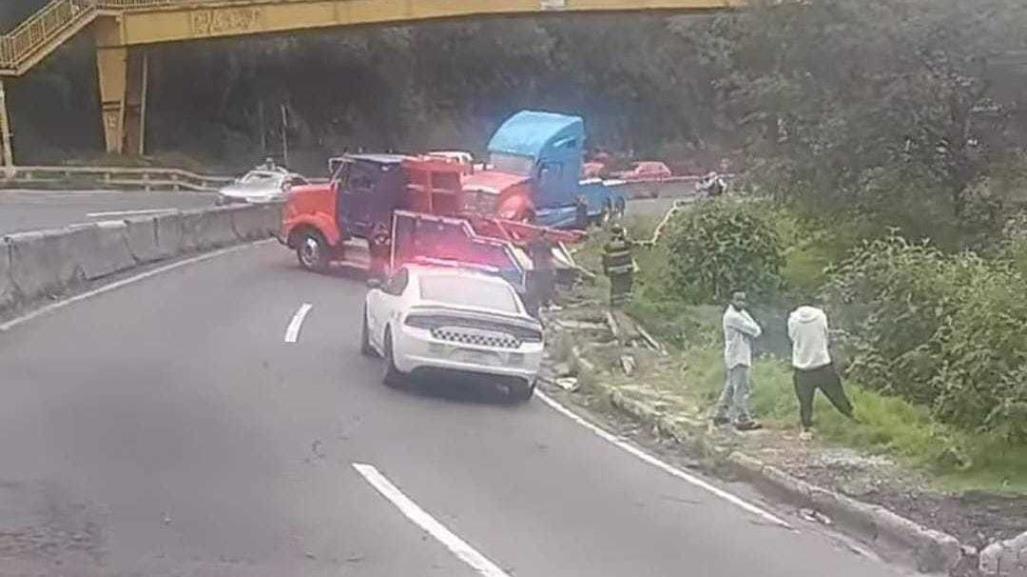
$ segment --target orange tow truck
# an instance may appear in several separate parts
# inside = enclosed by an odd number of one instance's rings
[[[488,244],[502,243],[510,247],[504,253],[509,268],[525,271],[523,247],[544,230],[558,243],[576,242],[584,236],[579,232],[559,231],[496,219],[485,211],[476,211],[462,185],[463,178],[471,168],[465,164],[436,156],[412,156],[377,154],[360,154],[331,159],[330,166],[332,176],[328,183],[294,187],[290,193],[284,211],[280,241],[296,252],[298,261],[303,268],[320,271],[327,269],[331,262],[346,261],[347,241],[356,238],[367,240],[371,275],[381,276],[395,264],[397,254],[409,255],[444,246],[450,255],[464,254],[469,262],[481,256],[474,251],[485,251]],[[429,242],[442,227],[457,232],[444,243]],[[573,266],[573,261],[564,250],[556,256],[557,261]],[[397,215],[402,215],[403,231],[410,230],[414,234],[397,234]]]
[[[403,210],[453,216],[458,212],[461,195],[461,178],[467,168],[460,164],[437,158],[379,154],[361,154],[332,159],[330,165],[332,175],[328,183],[294,187],[286,203],[280,240],[296,252],[300,266],[312,270],[325,270],[331,262],[345,260],[346,242],[353,238],[366,239],[371,257],[387,254],[393,211]]]

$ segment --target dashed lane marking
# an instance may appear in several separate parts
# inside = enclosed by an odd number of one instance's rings
[[[313,306],[308,303],[303,303],[293,316],[285,332],[284,341],[287,343],[296,343],[305,318]]]

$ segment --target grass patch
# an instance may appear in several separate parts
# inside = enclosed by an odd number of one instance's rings
[[[849,447],[865,453],[888,456],[907,466],[928,472],[939,489],[951,491],[982,491],[1010,494],[1027,494],[1027,447],[1012,445],[996,437],[959,430],[932,420],[927,409],[862,387],[858,383],[846,382],[846,387],[861,423],[854,424],[834,410],[820,393],[814,409],[818,438],[827,445]],[[635,250],[640,269],[636,277],[635,297],[626,310],[656,337],[673,348],[680,357],[681,372],[647,375],[646,385],[687,400],[690,406],[708,412],[716,402],[724,381],[720,328],[721,306],[690,306],[676,300],[666,270],[666,247],[658,245],[652,248]],[[786,360],[769,356],[759,359],[754,370],[753,410],[770,429],[795,430],[798,426],[798,405],[793,389],[791,369]],[[792,242],[785,273],[787,279],[819,278],[835,247],[818,247],[815,235],[800,243]],[[597,231],[582,247],[578,262],[594,271],[600,270],[601,245],[609,238],[605,231]],[[812,291],[814,285],[802,286],[796,282],[789,288]],[[788,231],[789,241],[803,234]],[[606,291],[605,279],[600,277],[598,287]]]
[[[927,410],[895,397],[886,396],[847,381],[846,387],[861,423],[853,423],[833,409],[822,395],[818,393],[814,413],[818,437],[828,445],[849,447],[865,453],[890,456],[905,465],[929,471],[940,489],[958,491],[975,490],[1013,494],[1027,493],[1027,448],[1011,446],[999,439],[987,435],[968,433],[937,423],[930,418]],[[763,358],[757,361],[753,374],[754,388],[752,402],[754,412],[771,429],[796,429],[798,425],[798,405],[794,393],[791,370],[787,363],[776,359]],[[660,384],[675,394],[692,397],[704,411],[714,407],[725,377],[720,347],[699,347],[682,352],[687,362],[682,378]]]

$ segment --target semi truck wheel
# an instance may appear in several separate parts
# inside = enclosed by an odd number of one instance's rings
[[[297,257],[300,264],[304,269],[318,272],[322,272],[328,268],[329,258],[328,254],[329,250],[327,243],[321,234],[315,231],[308,231],[303,233],[296,247]]]

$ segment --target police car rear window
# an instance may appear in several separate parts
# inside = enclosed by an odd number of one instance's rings
[[[469,276],[462,276],[454,274],[423,276],[420,280],[420,292],[424,300],[467,307],[486,309],[506,313],[518,313],[516,296],[511,288],[503,284]]]

